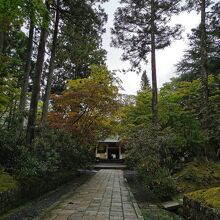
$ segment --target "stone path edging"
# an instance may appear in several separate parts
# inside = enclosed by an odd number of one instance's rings
[[[137,216],[138,218],[138,220],[144,220],[143,216],[142,215],[141,211],[135,199],[133,194],[129,188],[127,183],[127,179],[125,177],[125,181],[130,195],[131,200]]]

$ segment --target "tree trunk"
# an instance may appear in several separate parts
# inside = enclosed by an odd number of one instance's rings
[[[54,64],[56,52],[57,43],[58,29],[60,16],[59,13],[59,0],[57,0],[57,6],[55,22],[54,27],[53,39],[51,51],[51,56],[50,60],[48,76],[47,81],[46,89],[44,97],[43,107],[42,114],[41,123],[43,127],[45,126],[47,122],[48,114],[49,101],[51,90],[54,67]]]
[[[46,41],[48,33],[47,34],[48,25],[45,25],[44,23],[50,23],[47,21],[48,17],[47,14],[44,18],[44,19],[43,25],[41,29],[40,43],[39,43],[37,59],[36,63],[34,76],[33,80],[33,84],[31,100],[29,112],[26,137],[27,144],[31,144],[32,141],[34,137],[34,133],[36,124],[36,120],[38,104],[40,89],[41,78],[44,61],[45,51]],[[49,14],[49,5],[48,0],[45,3],[47,7]]]
[[[25,69],[23,78],[22,83],[21,93],[20,97],[19,110],[20,116],[19,114],[20,119],[19,122],[21,129],[23,126],[24,116],[26,103],[27,99],[28,87],[29,77],[31,69],[32,54],[33,48],[33,44],[34,28],[34,24],[32,20],[30,20],[29,35],[27,47],[26,61],[25,65]]]
[[[209,94],[208,87],[208,82],[207,63],[207,51],[206,26],[206,0],[201,0],[201,22],[200,26],[201,40],[201,75],[202,93],[203,117],[204,123],[204,127],[207,128],[208,107],[208,98]]]
[[[7,47],[6,43],[8,32],[7,34],[8,30],[8,25],[6,20],[4,19],[3,18],[0,22],[0,55],[4,56],[6,53],[6,47]]]
[[[4,28],[3,21],[0,21],[0,55],[2,55],[4,46]]]
[[[156,54],[155,49],[156,51],[155,44],[155,4],[154,0],[151,0],[151,60],[152,78],[152,117],[153,123],[156,123],[158,118],[157,113],[158,93],[157,95],[157,84],[156,67]]]

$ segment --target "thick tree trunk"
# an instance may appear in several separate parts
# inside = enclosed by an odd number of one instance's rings
[[[54,64],[56,52],[57,43],[58,29],[60,16],[59,13],[59,0],[57,2],[57,6],[55,22],[54,27],[53,39],[51,51],[51,56],[50,60],[48,76],[47,81],[46,89],[44,97],[43,107],[42,114],[41,122],[43,127],[46,125],[48,116],[48,112],[49,102],[51,90],[54,67]]]
[[[158,118],[157,113],[158,93],[157,95],[157,84],[156,67],[156,56],[155,39],[155,4],[154,0],[151,0],[151,61],[152,79],[152,117],[153,123],[156,123]]]
[[[200,48],[201,52],[201,75],[202,95],[202,101],[201,105],[202,113],[202,119],[203,127],[207,134],[209,134],[208,130],[209,128],[209,92],[208,79],[207,62],[208,58],[207,45],[207,39],[206,20],[206,0],[201,0],[201,19],[200,28],[201,44]],[[206,158],[210,158],[214,156],[212,155],[216,155],[215,149],[212,147],[207,143],[205,148],[204,149],[204,154]]]
[[[26,61],[25,66],[24,76],[23,76],[21,92],[20,98],[19,109],[19,114],[20,119],[19,122],[21,126],[20,125],[21,129],[23,126],[24,116],[26,103],[27,99],[28,87],[29,77],[31,69],[32,54],[33,48],[33,44],[34,28],[34,24],[32,20],[30,21],[29,34],[29,35],[27,47]]]
[[[31,144],[32,141],[34,137],[34,133],[36,124],[36,120],[38,104],[39,97],[40,91],[40,87],[42,71],[44,62],[45,52],[46,41],[48,33],[46,25],[43,25],[41,29],[40,44],[39,42],[38,52],[35,70],[33,81],[33,84],[32,93],[30,106],[29,113],[27,128],[26,138],[27,144]],[[44,3],[47,5],[47,9],[49,10],[49,5],[48,0]],[[44,18],[45,22],[42,23],[49,23],[46,21],[47,17],[46,15]]]
[[[0,56],[3,52],[4,44],[4,32],[3,21],[0,21]]]
[[[208,82],[207,63],[207,48],[206,24],[206,0],[201,0],[201,22],[200,26],[201,38],[201,74],[202,92],[202,97],[203,113],[204,127],[207,128],[208,107],[208,98],[209,94],[208,87]]]
[[[6,22],[3,18],[0,22],[0,55],[3,55],[3,57],[6,53],[6,46],[7,48],[6,43],[7,37],[8,27],[7,20]]]

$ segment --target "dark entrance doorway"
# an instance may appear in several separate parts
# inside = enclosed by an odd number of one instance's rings
[[[108,151],[108,159],[114,160],[115,159],[119,159],[119,146],[118,148],[117,144],[113,143],[115,144],[111,143],[113,144],[109,144]]]

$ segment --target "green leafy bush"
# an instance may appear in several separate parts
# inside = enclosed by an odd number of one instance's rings
[[[163,140],[162,134],[160,130],[160,127],[152,124],[149,124],[149,126],[140,125],[138,126],[132,127],[126,135],[128,137],[127,139],[127,143],[125,147],[127,156],[126,159],[126,163],[128,164],[129,168],[131,167],[136,168],[139,164],[140,161],[148,155],[152,155],[159,156],[160,147],[161,147]]]
[[[63,132],[50,129],[45,129],[35,138],[31,147],[31,150],[26,150],[23,154],[20,161],[19,168],[19,174],[22,176],[50,176],[59,171],[75,170],[81,167],[85,167],[90,166],[91,160],[92,162],[91,156],[88,151],[88,149],[83,148],[77,145],[75,141],[72,136],[68,134]]]
[[[22,154],[23,148],[24,148],[23,146],[18,144],[16,139],[15,136],[15,132],[9,131],[2,129],[0,129],[0,166],[7,168],[15,168],[18,161]]]
[[[87,148],[84,148],[78,145],[72,136],[67,133],[60,131],[48,128],[41,131],[39,131],[31,146],[25,147],[24,143],[26,138],[16,138],[16,130],[0,130],[0,167],[6,168],[11,170],[15,172],[21,176],[33,177],[35,176],[40,177],[51,176],[55,173],[61,171],[69,171],[84,167],[90,167],[93,162],[93,158],[92,155]],[[22,133],[21,131],[21,136],[25,136]]]
[[[127,163],[131,166],[138,171],[141,183],[142,183],[146,191],[151,192],[157,197],[162,199],[170,197],[176,192],[175,181],[171,176],[169,170],[165,166],[162,159],[161,152],[161,147],[166,143],[167,137],[167,133],[162,131],[160,127],[156,125],[151,125],[147,127],[145,126],[137,126],[130,130],[129,137],[126,148],[128,157],[126,159]]]
[[[59,165],[59,156],[56,152],[52,157],[50,153],[46,156],[44,154],[44,157],[36,157],[38,156],[33,153],[28,152],[22,156],[19,164],[18,165],[19,171],[18,171],[20,176],[41,176],[41,177],[53,175],[53,173],[57,172],[59,168],[58,163]],[[44,158],[46,159],[44,160],[43,158]]]
[[[159,162],[156,158],[152,156],[148,156],[141,161],[138,167],[138,173],[142,183],[146,191],[148,191],[152,192],[158,197],[162,199],[166,199],[172,197],[176,192],[176,185],[174,179],[172,178],[170,173],[168,169],[164,167],[161,167],[160,163]]]

